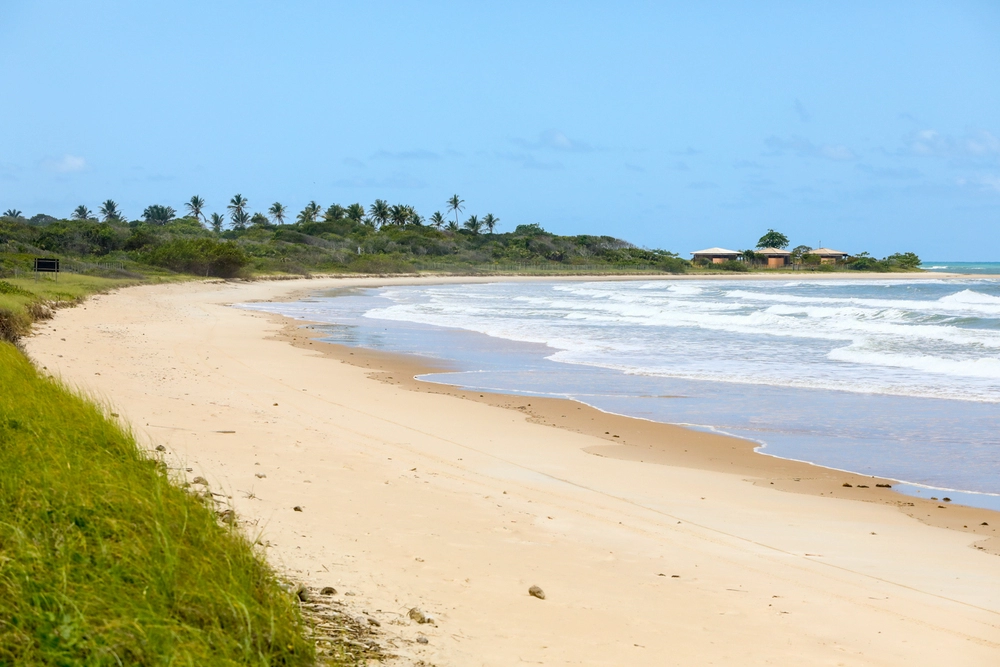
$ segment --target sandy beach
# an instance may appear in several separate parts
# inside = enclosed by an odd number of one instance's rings
[[[1000,662],[999,513],[914,499],[875,486],[878,480],[756,454],[746,441],[611,415],[567,401],[472,393],[414,381],[413,376],[427,370],[425,361],[320,343],[297,322],[229,307],[236,302],[282,299],[330,287],[371,286],[415,279],[329,279],[243,283],[199,282],[136,287],[93,298],[80,307],[61,311],[25,342],[29,354],[47,371],[105,402],[152,449],[162,444],[168,464],[189,480],[200,475],[237,510],[243,528],[261,540],[274,567],[313,586],[334,586],[348,607],[379,621],[382,640],[399,664],[470,665],[660,665],[669,664],[992,665]],[[414,624],[405,614],[414,606],[434,617],[435,624]],[[544,601],[527,595],[532,584],[545,590]]]

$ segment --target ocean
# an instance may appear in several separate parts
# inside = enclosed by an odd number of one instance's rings
[[[1000,262],[924,262],[920,267],[925,270],[946,273],[955,273],[975,275],[991,275],[995,276],[1000,275]]]
[[[691,281],[687,280],[501,283],[395,287],[336,291],[297,302],[243,305],[321,323],[329,341],[450,360],[453,371],[421,378],[474,389],[571,398],[619,414],[728,433],[754,441],[762,453],[898,480],[897,489],[916,495],[937,495],[944,490],[957,502],[1000,509],[1000,280],[971,278],[958,280]]]

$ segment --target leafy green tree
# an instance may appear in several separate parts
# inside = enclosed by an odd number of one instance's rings
[[[142,216],[146,223],[162,225],[175,218],[177,212],[172,207],[160,205],[150,205],[144,209]]]
[[[265,227],[270,225],[269,219],[263,213],[257,212],[251,216],[250,221],[250,225],[258,227]]]
[[[201,197],[196,195],[191,197],[189,201],[185,203],[185,206],[189,212],[190,216],[200,221],[204,222],[203,210],[205,205],[205,200]]]
[[[384,226],[390,219],[391,213],[390,208],[386,201],[378,198],[369,208],[369,216],[377,226]]]
[[[78,220],[88,220],[92,219],[93,215],[91,211],[84,205],[80,205],[73,210],[72,218]]]
[[[326,210],[323,215],[324,222],[336,222],[344,219],[348,210],[338,204],[331,204]]]
[[[274,202],[268,210],[268,214],[270,215],[272,222],[278,225],[283,225],[286,214],[286,207],[279,202]]]
[[[757,262],[761,260],[761,258],[754,250],[748,249],[740,252],[739,255],[742,260],[748,264],[752,264]]]
[[[430,218],[430,222],[433,227],[437,229],[441,229],[445,224],[445,219],[440,211],[435,211]]]
[[[319,215],[322,209],[321,206],[314,201],[310,201],[297,216],[296,222],[300,224],[303,223],[315,222]]]
[[[348,206],[346,214],[348,218],[356,222],[360,223],[365,216],[365,209],[363,205],[359,203],[355,203]]]
[[[883,261],[890,266],[910,270],[919,268],[921,261],[918,255],[912,252],[896,253],[886,257]]]
[[[479,234],[481,230],[483,224],[476,215],[471,215],[463,224],[464,229],[468,230],[474,234]]]
[[[212,229],[215,233],[221,233],[224,225],[225,219],[221,214],[217,213],[212,213],[210,220],[210,225]]]
[[[772,229],[769,229],[758,241],[756,246],[758,249],[767,248],[785,249],[789,244],[789,239],[783,234]]]
[[[456,194],[447,200],[448,210],[455,214],[455,220],[457,225],[459,213],[463,212],[465,208],[461,205],[465,202]]]
[[[109,199],[102,203],[99,209],[103,221],[106,222],[121,220],[122,215],[116,203],[113,200]]]
[[[240,194],[236,194],[227,206],[227,209],[230,213],[230,218],[233,224],[233,228],[241,230],[245,228],[250,217],[245,213],[248,206],[248,200]]]
[[[814,249],[809,246],[801,245],[794,248],[791,252],[791,257],[793,262],[797,263],[801,263],[806,254],[807,255]]]
[[[499,222],[499,218],[496,217],[489,213],[484,216],[482,223],[485,228],[486,228],[489,234],[493,234],[496,226]]]

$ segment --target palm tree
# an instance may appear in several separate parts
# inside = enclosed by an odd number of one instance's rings
[[[271,223],[266,216],[260,212],[256,212],[251,216],[250,221],[250,225],[257,227],[263,227],[267,226]]]
[[[486,229],[487,229],[488,233],[493,234],[496,226],[499,222],[499,218],[497,218],[488,212],[483,218],[482,222]]]
[[[471,215],[467,221],[463,223],[463,227],[474,234],[479,234],[483,223],[480,221],[476,215]]]
[[[323,215],[324,221],[330,222],[343,220],[348,210],[338,204],[331,204],[326,210]]]
[[[435,211],[435,213],[431,215],[430,220],[431,225],[437,229],[441,229],[445,222],[444,218],[440,211]]]
[[[244,210],[237,210],[232,213],[231,218],[233,222],[233,229],[238,230],[245,230],[247,225],[250,221],[250,215]]]
[[[192,217],[200,221],[204,221],[204,217],[202,212],[205,205],[205,200],[201,197],[196,195],[191,197],[189,201],[185,203],[185,206]]]
[[[101,215],[104,222],[108,222],[114,220],[120,220],[122,216],[116,204],[117,203],[110,199],[102,203],[99,208],[99,212]]]
[[[322,207],[314,201],[310,201],[299,214],[296,220],[297,223],[303,223],[314,222],[319,215],[322,209]]]
[[[148,224],[165,224],[175,217],[176,212],[171,206],[155,205],[151,205],[144,209],[142,216]]]
[[[269,214],[273,223],[283,226],[286,213],[286,207],[279,202],[274,202],[268,210],[268,214]]]
[[[92,212],[84,205],[80,205],[73,210],[72,218],[78,220],[90,220],[92,217]]]
[[[384,200],[378,199],[371,206],[369,209],[369,215],[377,225],[381,226],[386,224],[390,218],[390,209],[388,204]]]
[[[447,202],[449,209],[449,211],[454,212],[456,225],[458,221],[458,216],[460,212],[464,211],[464,207],[461,205],[465,202],[456,194],[449,198]]]
[[[225,220],[223,216],[218,213],[212,213],[210,220],[210,225],[213,231],[217,233],[221,233]]]
[[[409,207],[402,205],[393,205],[389,211],[389,218],[394,225],[402,226],[407,222],[409,215]]]
[[[16,219],[19,219],[23,217],[23,213],[19,210],[15,209],[7,209],[3,214],[4,217],[8,217]]]
[[[365,209],[363,205],[358,202],[347,207],[347,217],[356,222],[361,222],[365,215]]]
[[[408,212],[406,223],[416,226],[423,226],[424,218],[411,206],[407,206]]]
[[[449,221],[446,226],[446,230],[449,232],[457,232],[460,228],[457,222],[453,221]]]
[[[245,210],[248,205],[248,200],[239,194],[236,194],[231,200],[227,208],[230,213],[230,217],[233,223],[233,227],[239,229],[243,229],[249,217],[245,215]],[[238,225],[238,219],[242,223],[242,227]]]

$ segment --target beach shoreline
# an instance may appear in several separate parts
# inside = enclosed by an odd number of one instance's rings
[[[299,321],[231,307],[236,302],[289,300],[324,289],[413,283],[406,277],[154,285],[124,289],[59,313],[25,343],[38,366],[106,402],[150,447],[165,446],[164,458],[180,477],[202,476],[232,504],[243,528],[267,546],[268,559],[281,570],[314,586],[334,585],[347,605],[381,621],[388,646],[401,663],[512,665],[520,660],[550,664],[661,664],[664,654],[683,664],[842,662],[846,664],[896,664],[925,660],[986,665],[1000,650],[1000,579],[994,555],[982,552],[989,533],[973,534],[916,521],[896,507],[900,494],[873,486],[874,479],[756,454],[747,441],[604,413],[570,401],[470,392],[413,379],[433,365],[424,360],[323,343]],[[909,510],[961,519],[963,507],[931,508],[917,499]],[[414,625],[405,615],[415,605],[438,618],[435,625]],[[526,595],[532,583],[546,590],[545,602]]]

